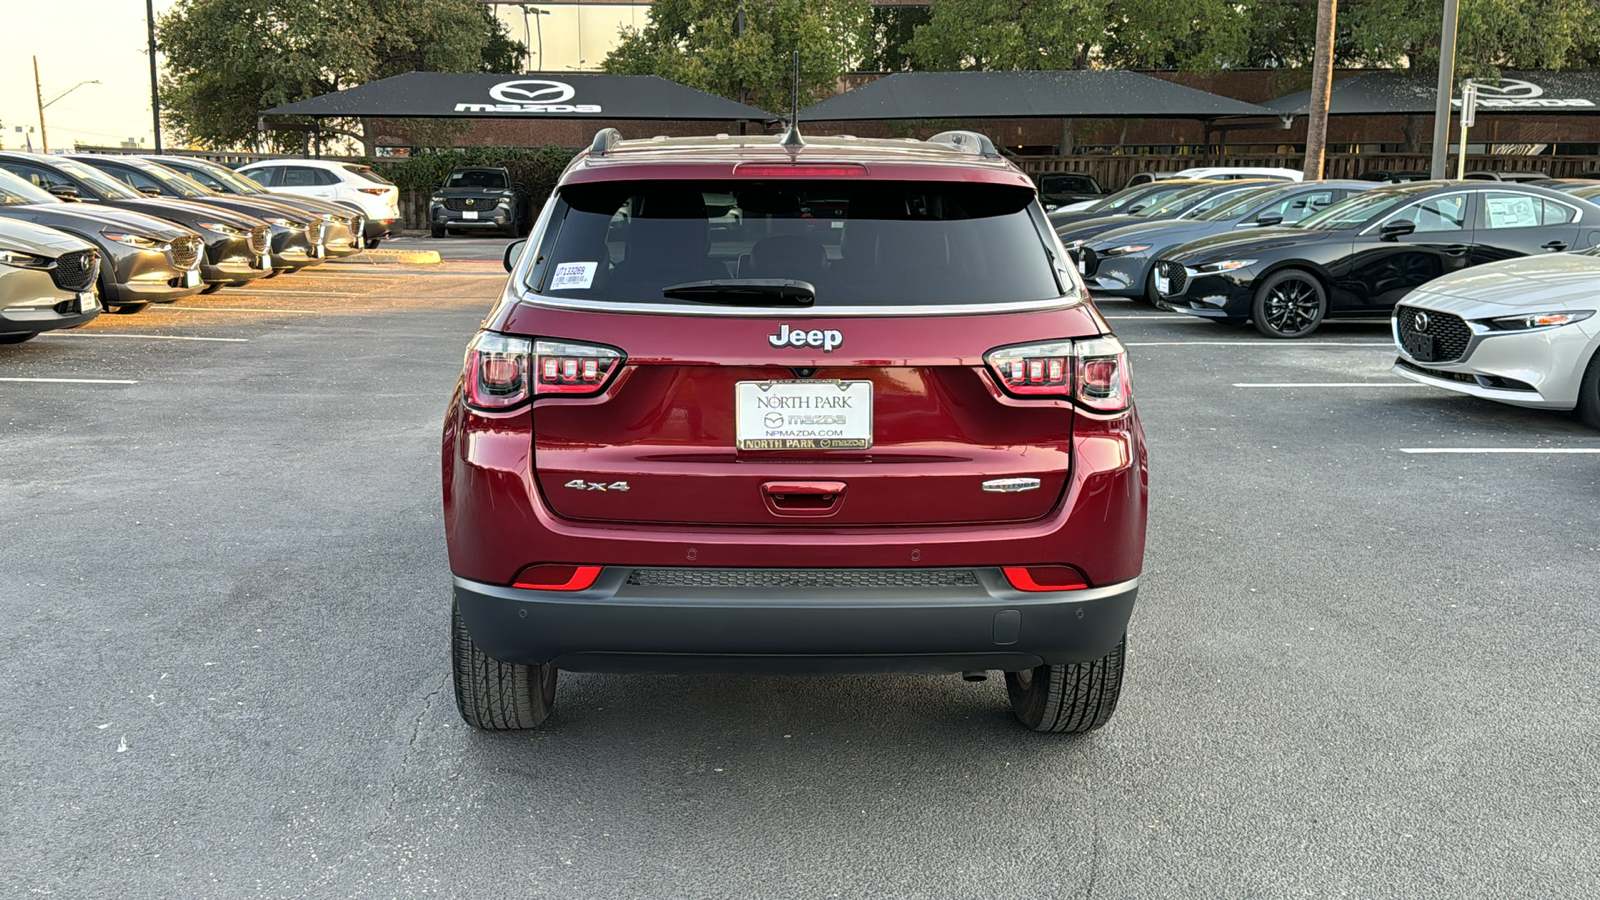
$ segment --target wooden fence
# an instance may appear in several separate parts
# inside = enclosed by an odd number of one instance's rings
[[[1143,172],[1170,172],[1192,167],[1215,166],[1279,167],[1300,170],[1303,166],[1303,155],[1298,153],[1260,154],[1098,155],[1086,154],[1061,157],[1019,157],[1015,161],[1027,173],[1082,172],[1093,176],[1109,190],[1122,186],[1134,175]],[[1576,177],[1600,172],[1600,156],[1544,156],[1470,155],[1467,162],[1467,171],[1525,172],[1537,171],[1552,177]],[[1326,178],[1354,178],[1371,171],[1430,171],[1432,157],[1421,154],[1328,154],[1323,172]],[[1456,159],[1452,156],[1450,166],[1453,174]]]

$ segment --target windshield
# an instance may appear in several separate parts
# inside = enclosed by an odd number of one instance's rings
[[[1039,176],[1039,189],[1041,193],[1060,194],[1076,193],[1099,194],[1101,189],[1098,184],[1092,177],[1081,174],[1050,174]]]
[[[1191,186],[1177,189],[1172,194],[1160,200],[1148,201],[1146,205],[1131,214],[1137,216],[1151,218],[1177,217],[1195,207],[1202,202],[1216,196],[1220,188],[1214,184]]]
[[[1413,196],[1412,192],[1387,191],[1379,189],[1358,194],[1336,203],[1324,210],[1301,221],[1296,227],[1319,230],[1338,230],[1355,228],[1399,206]]]
[[[1171,185],[1153,186],[1147,185],[1133,189],[1125,190],[1085,208],[1090,212],[1098,212],[1115,213],[1123,210],[1131,204],[1158,203],[1162,200],[1190,187],[1190,185]]]
[[[28,181],[8,171],[0,170],[0,205],[7,206],[54,203],[61,203],[59,199]]]
[[[146,199],[144,195],[134,190],[122,182],[94,168],[71,160],[57,159],[50,161],[54,166],[87,184],[99,193],[113,199]]]
[[[253,195],[268,193],[254,182],[237,174],[223,166],[204,165],[197,163],[186,163],[179,171],[203,185],[214,190],[225,192],[230,190],[235,193]]]
[[[186,176],[156,164],[137,167],[140,172],[158,181],[181,197],[190,198],[210,196],[214,192],[205,186]]]
[[[533,289],[562,298],[643,303],[670,303],[661,292],[670,286],[717,279],[789,279],[815,287],[815,308],[890,305],[913,306],[1057,299],[1062,293],[1031,190],[965,183],[785,181],[776,183],[624,182],[574,185],[563,190],[530,280]]]
[[[471,170],[453,172],[449,175],[445,188],[488,189],[507,189],[509,185],[506,173],[492,170]]]
[[[1186,218],[1204,221],[1224,221],[1242,216],[1259,203],[1278,193],[1281,188],[1273,187],[1260,188],[1222,195],[1217,202],[1207,208],[1201,209],[1205,204],[1198,205]]]

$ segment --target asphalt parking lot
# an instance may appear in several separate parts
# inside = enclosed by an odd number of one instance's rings
[[[413,897],[706,898],[1247,897],[1542,898],[1592,896],[1600,874],[1594,843],[1599,775],[1600,528],[1600,437],[1566,418],[1443,394],[1387,374],[1393,357],[1383,325],[1331,324],[1310,341],[1283,342],[1114,300],[1101,307],[1130,347],[1153,468],[1150,536],[1121,709],[1103,732],[1069,739],[1030,733],[1012,721],[1001,680],[970,684],[958,678],[663,678],[563,675],[552,725],[532,734],[489,735],[465,728],[452,705],[446,637],[448,583],[437,478],[440,421],[468,339],[505,278],[497,262],[379,267],[351,260],[0,349],[0,629],[6,648],[0,734],[0,897]]]

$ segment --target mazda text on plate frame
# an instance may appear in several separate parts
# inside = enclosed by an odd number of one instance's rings
[[[1142,566],[1147,504],[1146,454],[1124,352],[1066,261],[1028,178],[974,133],[945,133],[926,142],[809,139],[797,149],[765,136],[622,141],[608,128],[568,168],[527,243],[507,248],[510,284],[468,349],[443,433],[443,500],[454,591],[452,642],[457,705],[469,724],[496,729],[537,727],[551,713],[557,672],[1004,673],[1013,710],[1025,726],[1050,733],[1094,730],[1111,718],[1122,683],[1126,632]]]
[[[1428,385],[1517,406],[1575,411],[1580,421],[1600,429],[1600,304],[1600,248],[1581,252],[1522,258],[1491,264],[1435,280],[1406,296],[1395,309],[1392,324],[1398,354],[1394,370],[1400,376]]]

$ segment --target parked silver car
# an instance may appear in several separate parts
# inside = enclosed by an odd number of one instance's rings
[[[44,331],[84,324],[97,316],[100,311],[93,288],[98,273],[99,253],[91,244],[56,230],[22,221],[0,220],[0,344],[21,343]]]
[[[1599,247],[1580,252],[1518,258],[1476,267],[1430,281],[1404,297],[1394,310],[1391,327],[1399,352],[1393,371],[1419,383],[1519,406],[1574,411],[1582,422],[1600,429],[1600,316],[1600,251]]]

